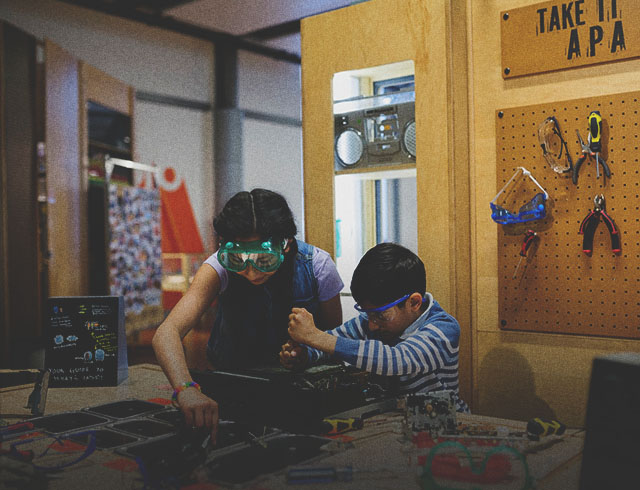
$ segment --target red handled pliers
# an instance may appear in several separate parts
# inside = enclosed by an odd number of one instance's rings
[[[593,249],[594,234],[600,222],[601,218],[610,232],[612,249],[613,253],[619,253],[621,250],[621,244],[619,231],[613,219],[606,213],[605,206],[605,199],[603,193],[594,197],[594,208],[583,220],[580,226],[579,233],[583,235],[583,252],[587,254],[591,253]]]

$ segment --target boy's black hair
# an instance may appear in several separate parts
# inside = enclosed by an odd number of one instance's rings
[[[245,191],[237,193],[227,202],[222,210],[215,218],[213,222],[214,229],[221,241],[235,240],[257,234],[262,239],[272,238],[276,244],[287,238],[294,238],[297,233],[297,229],[293,215],[285,198],[278,193],[264,189],[256,188],[249,192]]]
[[[351,285],[351,291],[354,299],[357,303],[368,302],[376,306],[382,306],[398,299],[405,295],[417,292],[424,296],[426,289],[426,274],[424,264],[418,256],[403,246],[393,243],[381,243],[368,250],[359,262],[353,274]]]

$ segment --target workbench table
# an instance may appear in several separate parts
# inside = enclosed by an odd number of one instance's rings
[[[421,476],[429,450],[419,449],[403,435],[403,415],[396,413],[386,413],[367,419],[364,428],[338,435],[323,454],[294,468],[352,468],[352,480],[296,485],[287,482],[287,469],[258,477],[247,484],[232,487],[258,490],[295,489],[323,490],[328,489],[362,490],[379,489],[419,489],[426,488]],[[164,402],[171,397],[172,390],[160,368],[154,365],[143,364],[130,367],[128,379],[116,387],[84,388],[52,388],[48,390],[45,415],[77,410],[118,400],[137,399]],[[551,438],[537,445],[521,451],[526,462],[528,470],[538,490],[569,490],[578,488],[580,464],[584,435],[582,430],[568,429],[564,436]],[[48,483],[48,489],[103,488],[123,490],[144,488],[144,481],[135,462],[111,451],[97,450],[85,460],[56,474]],[[24,408],[33,385],[0,389],[0,418],[6,423],[14,423],[30,417],[30,411]],[[458,423],[497,427],[502,431],[526,431],[526,422],[514,421],[474,415],[458,414]],[[524,488],[517,480],[507,484],[482,486],[469,482],[467,488]],[[192,488],[214,490],[228,487],[203,481]]]

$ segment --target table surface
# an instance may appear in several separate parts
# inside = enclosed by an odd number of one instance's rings
[[[421,478],[429,449],[417,449],[403,434],[403,415],[389,412],[367,419],[363,428],[337,437],[320,456],[295,467],[329,467],[338,468],[350,466],[354,469],[352,481],[300,485],[286,484],[286,469],[262,476],[246,485],[233,487],[265,490],[307,488],[314,490],[337,489],[417,489],[426,488]],[[523,476],[528,470],[538,490],[578,489],[581,456],[585,431],[570,428],[562,437],[551,436],[538,443],[523,441],[515,446],[527,467],[513,469],[513,474]],[[170,398],[172,389],[160,368],[156,365],[142,364],[129,367],[129,378],[116,387],[80,388],[50,388],[47,395],[45,415],[76,410],[117,400],[138,399],[162,402]],[[99,488],[139,489],[145,487],[136,464],[113,452],[98,450],[76,467],[66,469],[49,482],[48,489]],[[14,423],[30,417],[30,411],[25,408],[32,385],[0,389],[0,418],[5,423]],[[458,423],[479,425],[513,431],[526,431],[526,422],[508,420],[458,413]],[[521,484],[513,480],[507,485],[494,485],[490,488],[526,488]],[[458,481],[455,488],[485,488],[480,485],[471,483],[464,487]],[[211,490],[226,487],[219,485],[206,484],[199,487]],[[474,458],[471,469],[476,473],[481,462]],[[519,464],[519,457],[511,457],[512,466]]]

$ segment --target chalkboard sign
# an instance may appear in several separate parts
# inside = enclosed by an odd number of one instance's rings
[[[46,349],[45,358],[45,367],[50,370],[49,387],[116,386],[128,377],[128,369],[124,315],[124,302],[122,296],[88,296],[86,297],[52,297],[48,299],[48,314],[49,320],[45,336]]]

